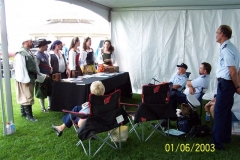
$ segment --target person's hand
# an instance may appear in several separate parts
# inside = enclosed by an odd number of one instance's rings
[[[189,93],[193,95],[195,91],[196,90],[192,87],[189,87]]]
[[[105,59],[104,62],[110,62],[112,60],[110,59]]]
[[[210,110],[211,104],[210,106],[208,102],[204,107],[206,112],[210,112]]]
[[[237,94],[240,95],[240,88],[237,88],[236,91]]]

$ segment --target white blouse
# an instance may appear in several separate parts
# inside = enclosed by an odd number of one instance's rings
[[[75,49],[71,49],[69,52],[69,56],[68,61],[69,59],[69,65],[68,66],[70,70],[76,70],[76,55],[80,53],[77,53],[73,50]]]

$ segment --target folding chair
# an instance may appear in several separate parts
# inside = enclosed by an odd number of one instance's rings
[[[144,85],[142,88],[142,102],[138,108],[135,112],[129,111],[131,112],[128,112],[130,116],[134,116],[134,123],[130,121],[130,123],[132,127],[130,131],[134,131],[139,139],[141,139],[140,138],[136,130],[136,127],[140,124],[142,124],[142,141],[144,141],[144,129],[143,122],[154,120],[158,120],[158,122],[154,127],[153,125],[153,130],[150,135],[149,135],[145,141],[147,141],[155,131],[157,131],[165,135],[164,130],[164,129],[161,125],[162,119],[174,118],[176,116],[175,112],[168,103],[165,102],[167,96],[169,91],[169,83],[162,83],[164,84],[152,85]],[[128,107],[136,106],[137,105],[133,105],[123,104]],[[162,130],[158,130],[159,127]]]
[[[128,115],[124,109],[120,107],[120,90],[117,90],[110,95],[98,96],[91,94],[89,96],[89,102],[90,114],[88,115],[82,114],[77,112],[73,112],[64,110],[62,111],[70,113],[72,116],[76,116],[80,118],[87,118],[85,122],[82,127],[78,128],[75,128],[79,138],[79,143],[78,141],[77,146],[81,144],[84,151],[86,155],[91,155],[91,139],[93,138],[102,142],[102,143],[93,155],[93,156],[97,154],[104,145],[106,144],[114,149],[117,149],[118,147],[114,141],[113,142],[114,145],[108,142],[112,138],[112,134],[117,128],[118,127],[127,123],[128,121],[127,115],[128,117]],[[89,139],[88,154],[86,148],[82,141]],[[97,133],[108,132],[107,137],[105,138],[101,138]],[[119,145],[121,148],[121,142],[120,140]],[[121,135],[118,136],[121,137]]]
[[[201,94],[199,98],[198,99],[199,103],[200,101],[200,114],[199,115],[201,121],[202,113],[203,104],[202,99],[203,95],[206,93],[207,89],[203,88],[202,89]]]

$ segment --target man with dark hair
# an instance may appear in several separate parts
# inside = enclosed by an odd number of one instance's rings
[[[220,43],[220,56],[217,69],[216,74],[218,80],[216,100],[214,110],[214,122],[212,134],[212,138],[211,143],[214,144],[216,149],[223,150],[224,148],[223,143],[231,143],[231,124],[232,116],[231,111],[233,104],[234,98],[233,100],[234,93],[240,94],[240,84],[238,75],[237,70],[239,67],[239,52],[237,48],[231,43],[229,39],[231,38],[232,34],[232,30],[229,26],[225,25],[221,25],[216,32],[216,42]]]
[[[189,79],[187,82],[187,86],[188,88],[183,92],[186,94],[191,94],[195,96],[200,102],[201,100],[201,94],[208,89],[208,88],[210,81],[210,77],[209,75],[211,71],[211,65],[208,63],[204,62],[200,64],[199,71],[199,77],[191,81]]]

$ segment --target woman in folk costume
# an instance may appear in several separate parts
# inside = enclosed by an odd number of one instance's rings
[[[91,39],[92,38],[88,37],[84,39],[83,46],[83,50],[80,55],[81,64],[81,68],[83,72],[83,74],[91,74],[96,73],[95,62],[96,61],[95,58],[93,49],[91,47]]]
[[[83,75],[81,70],[80,68],[79,61],[80,53],[78,49],[78,48],[80,45],[80,41],[78,37],[76,37],[72,39],[69,49],[69,66],[68,66],[71,72],[70,73],[70,77],[75,77],[75,72],[73,71],[78,71],[80,76],[82,76]]]
[[[38,67],[37,70],[40,70],[38,71],[46,76],[44,80],[45,81],[39,81],[38,79],[36,80],[35,89],[35,95],[39,100],[42,110],[42,112],[47,112],[47,111],[44,105],[44,99],[47,98],[48,98],[48,109],[50,109],[50,103],[52,88],[52,82],[50,76],[51,72],[52,74],[52,69],[49,62],[49,55],[43,52],[47,51],[48,45],[49,44],[52,42],[45,39],[40,39],[38,40],[38,44],[36,47],[40,48],[36,54],[36,63]]]
[[[115,57],[113,53],[114,51],[114,47],[112,45],[110,40],[105,40],[102,48],[101,48],[99,53],[101,54],[98,54],[98,64],[103,64],[105,66],[113,66],[113,65],[115,61]]]
[[[52,74],[59,73],[61,74],[61,79],[67,78],[67,63],[65,57],[61,52],[63,45],[62,47],[62,42],[59,40],[57,40],[53,42],[50,48],[51,52],[50,50],[50,62],[52,69],[53,69]]]

